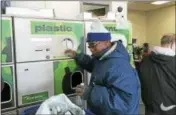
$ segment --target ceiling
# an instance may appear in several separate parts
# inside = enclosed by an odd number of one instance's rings
[[[154,5],[150,3],[153,1],[128,1],[128,10],[132,10],[145,11],[155,10],[156,9],[166,7],[173,5],[175,5],[175,4],[174,0],[173,2],[165,3],[167,4],[158,5]],[[109,1],[87,1],[83,3],[90,3],[89,5],[87,4],[84,5],[84,11],[88,10],[97,9],[105,7],[104,5],[108,5],[109,3]],[[96,5],[91,5],[94,4]],[[97,5],[100,4],[102,5]]]
[[[128,10],[132,10],[147,11],[154,10],[160,8],[167,7],[171,5],[174,5],[176,3],[174,2],[170,2],[165,4],[159,5],[155,5],[151,4],[151,1],[138,1],[134,2],[128,2]]]

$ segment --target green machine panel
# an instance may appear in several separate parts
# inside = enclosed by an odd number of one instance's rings
[[[23,18],[16,18],[14,19],[15,27],[15,32],[16,52],[16,56],[17,62],[36,61],[50,60],[57,59],[63,59],[67,58],[68,59],[70,57],[65,56],[64,51],[67,49],[73,49],[78,51],[79,52],[83,51],[84,48],[83,43],[83,38],[84,34],[83,23],[79,21],[66,21],[62,20],[44,19]],[[21,28],[25,28],[24,27],[26,28],[21,33]]]
[[[83,82],[83,73],[82,69],[79,68],[76,63],[73,59],[65,59],[65,60],[45,61],[36,62],[24,63],[18,63],[17,66],[17,82],[18,82],[17,86],[18,98],[18,102],[19,106],[31,104],[33,104],[44,101],[46,99],[54,95],[64,93],[67,95],[73,95],[75,92],[75,87],[81,83]]]
[[[83,82],[83,72],[81,68],[79,68],[74,60],[61,60],[59,61],[55,61],[53,62],[54,74],[54,94],[57,95],[57,94],[64,93],[68,95],[76,93],[75,92],[75,90],[74,90],[76,86]]]
[[[33,104],[44,101],[46,99],[54,95],[53,90],[54,90],[53,85],[54,84],[53,81],[54,81],[53,76],[53,62],[51,61],[44,61],[42,62],[38,62],[22,63],[18,63],[16,69],[17,67],[17,83],[18,103],[19,106],[30,104]]]
[[[2,111],[4,109],[10,109],[16,107],[16,103],[15,92],[15,81],[14,70],[14,66],[12,65],[5,65],[1,67],[1,76],[4,83],[4,87],[1,93],[1,107]]]
[[[0,27],[1,35],[0,43],[1,49],[1,57],[0,59],[2,60],[0,60],[2,64],[8,64],[13,63],[13,41],[12,37],[13,39],[12,30],[12,21],[10,17],[2,17],[1,22],[1,29]]]

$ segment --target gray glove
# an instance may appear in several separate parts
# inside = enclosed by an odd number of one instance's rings
[[[83,85],[85,86],[81,85],[79,85],[76,87],[82,89],[83,92],[81,98],[85,100],[87,100],[91,92],[92,88],[92,86],[87,86]]]

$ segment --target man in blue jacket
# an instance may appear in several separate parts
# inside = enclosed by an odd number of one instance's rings
[[[128,54],[125,48],[122,44],[122,43],[118,41],[113,43],[110,42],[111,38],[111,36],[109,32],[101,32],[96,31],[98,32],[92,32],[88,33],[87,37],[87,41],[89,45],[89,48],[92,53],[92,57],[84,54],[79,54],[72,50],[66,50],[65,53],[68,54],[75,59],[78,64],[84,69],[91,73],[91,78],[89,86],[86,87],[78,86],[76,90],[77,95],[79,95],[83,97],[83,99],[87,100],[88,106],[88,107],[94,114],[99,115],[137,115],[138,113],[140,93],[140,84],[138,78],[137,72],[134,70],[130,64],[130,59]]]

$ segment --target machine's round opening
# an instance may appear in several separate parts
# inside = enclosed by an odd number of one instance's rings
[[[77,85],[80,85],[83,81],[83,75],[81,71],[75,71],[77,72],[72,73],[71,78],[71,87],[72,89],[76,88]]]
[[[1,100],[2,104],[4,102],[10,101],[11,99],[11,95],[12,91],[11,93],[11,88],[9,84],[6,82],[4,82],[4,87],[2,91],[1,92]]]
[[[74,44],[72,39],[68,38],[66,38],[62,41],[62,44],[65,48],[69,49],[73,49],[74,48]]]

